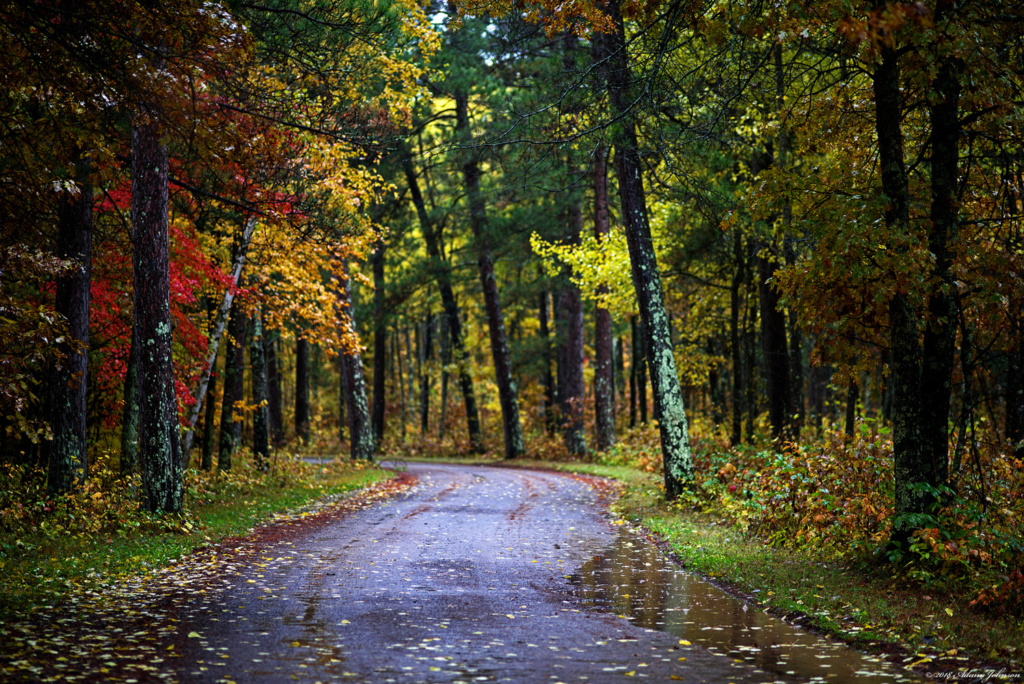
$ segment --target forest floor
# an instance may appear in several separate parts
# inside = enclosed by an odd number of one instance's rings
[[[700,509],[665,503],[659,476],[629,467],[586,463],[521,460],[499,462],[508,467],[545,468],[615,478],[621,485],[621,494],[612,507],[617,514],[646,531],[650,538],[679,564],[752,605],[819,634],[823,634],[933,678],[951,681],[1024,681],[1024,622],[1012,616],[979,611],[968,605],[974,596],[959,590],[955,583],[925,585],[885,563],[828,559],[809,552],[773,547],[756,537],[738,530],[725,513],[711,506]]]

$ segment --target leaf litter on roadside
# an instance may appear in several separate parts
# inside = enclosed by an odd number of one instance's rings
[[[409,474],[400,476],[340,497],[329,497],[295,511],[277,516],[247,536],[228,539],[218,544],[203,547],[165,567],[124,578],[111,579],[72,592],[59,604],[39,606],[27,613],[7,615],[0,626],[0,679],[68,682],[153,680],[178,681],[170,662],[181,657],[180,651],[186,640],[204,641],[202,635],[194,631],[185,632],[178,626],[183,617],[202,610],[234,582],[240,572],[272,562],[287,562],[288,556],[269,554],[273,561],[263,555],[265,550],[352,512],[405,491],[416,482]]]

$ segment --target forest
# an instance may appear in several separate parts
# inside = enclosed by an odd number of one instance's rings
[[[365,461],[450,455],[614,463],[658,474],[663,500],[690,507],[713,501],[741,528],[775,545],[839,557],[859,552],[911,567],[924,582],[970,577],[972,607],[1021,615],[1024,605],[1024,6],[1007,0],[761,2],[757,0],[527,0],[511,3],[483,0],[225,0],[221,1],[25,0],[0,5],[0,388],[0,532],[16,536],[56,529],[112,530],[129,509],[159,518],[185,515],[209,478],[235,471],[272,472],[313,453]]]

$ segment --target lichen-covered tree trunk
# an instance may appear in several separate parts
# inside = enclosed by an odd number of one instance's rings
[[[252,318],[253,333],[250,346],[251,390],[254,409],[253,422],[253,452],[254,464],[257,470],[264,471],[269,468],[269,451],[270,437],[267,394],[267,368],[264,349],[264,334],[259,311]]]
[[[49,497],[72,491],[85,479],[87,472],[86,394],[88,365],[93,190],[88,178],[91,167],[88,157],[79,154],[74,157],[76,193],[62,192],[58,213],[57,256],[74,265],[56,279],[55,310],[66,320],[68,336],[60,345],[64,358],[54,372],[50,389],[50,420],[53,437],[49,451],[47,490]]]
[[[167,152],[154,121],[139,120],[132,127],[132,195],[134,322],[138,337],[139,456],[142,479],[143,506],[150,512],[178,513],[181,509],[183,497],[182,466],[179,448],[179,421],[174,379],[170,301],[168,183]]]
[[[373,460],[375,446],[367,398],[361,355],[357,348],[351,352],[342,353],[342,366],[345,380],[346,396],[346,404],[349,420],[350,457],[355,460]],[[355,323],[352,315],[353,309],[348,264],[347,260],[343,265],[340,281],[337,286],[337,303],[345,337],[357,337]]]
[[[383,440],[385,427],[387,354],[387,330],[385,318],[385,277],[384,273],[386,245],[383,240],[378,241],[370,258],[374,283],[374,335],[373,358],[372,427],[375,444],[379,444]]]
[[[299,337],[296,341],[296,365],[294,421],[296,434],[304,443],[308,443],[310,436],[310,420],[309,385],[310,376],[309,365],[309,344],[307,339]]]
[[[599,451],[605,451],[615,443],[614,407],[613,348],[612,321],[610,311],[598,302],[595,311],[595,349],[594,392],[596,446]],[[599,240],[604,240],[610,231],[607,184],[607,148],[602,146],[596,151],[593,170],[595,203],[594,208],[594,235]],[[609,291],[608,284],[602,284],[598,289],[598,296],[606,295]]]
[[[231,305],[228,324],[228,343],[225,350],[224,388],[222,394],[219,447],[217,469],[225,473],[232,468],[232,458],[241,441],[242,425],[241,420],[235,420],[235,406],[244,399],[244,354],[245,318],[239,300],[235,300]]]
[[[447,323],[449,353],[454,355],[458,366],[458,382],[463,397],[467,423],[467,431],[471,450],[475,453],[483,453],[484,447],[472,376],[469,372],[470,355],[464,344],[459,309],[451,284],[451,267],[442,254],[441,245],[425,205],[410,157],[406,155],[403,161],[403,169],[409,185],[410,195],[416,210],[428,255],[431,261],[438,284]],[[447,400],[447,373],[442,373],[442,418],[438,430],[443,434]]]
[[[620,118],[614,138],[616,174],[636,296],[643,327],[646,354],[659,424],[665,477],[666,498],[673,499],[694,482],[694,468],[690,450],[687,420],[671,342],[668,317],[664,303],[661,281],[649,225],[635,117],[632,107],[633,80],[628,59],[624,23],[620,9],[620,0],[610,0],[606,9],[616,28],[608,35],[608,68],[604,70],[613,114]]]

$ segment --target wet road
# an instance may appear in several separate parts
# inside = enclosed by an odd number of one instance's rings
[[[257,564],[241,574],[224,592],[197,603],[192,613],[179,616],[181,629],[190,633],[174,663],[183,681],[522,682],[623,682],[624,677],[709,682],[807,681],[719,649],[706,647],[614,608],[594,608],[594,561],[622,542],[618,529],[604,515],[597,491],[583,481],[553,473],[480,467],[412,464],[409,469],[419,483],[406,494],[354,513],[319,531],[264,549]],[[641,558],[641,569],[657,562]]]

